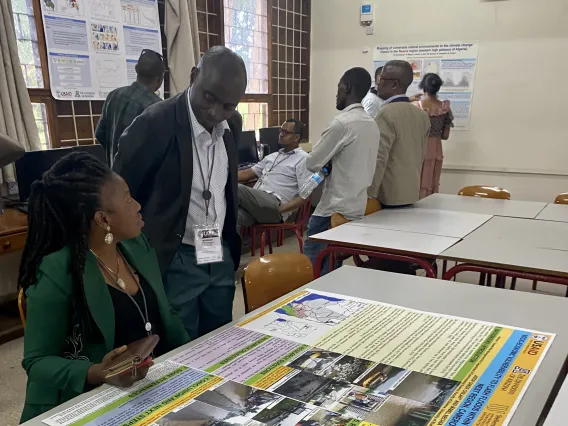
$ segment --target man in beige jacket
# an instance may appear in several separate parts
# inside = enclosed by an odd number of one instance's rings
[[[378,199],[385,208],[406,206],[414,203],[419,200],[421,170],[425,154],[430,125],[429,117],[425,112],[410,103],[409,99],[406,95],[407,90],[413,80],[413,70],[407,61],[393,60],[384,65],[377,88],[379,97],[385,101],[376,118],[380,133],[380,141],[375,173],[372,184],[368,192],[370,197]]]

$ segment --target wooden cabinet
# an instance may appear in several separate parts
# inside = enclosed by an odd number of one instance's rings
[[[20,251],[24,248],[27,236],[28,218],[26,214],[14,209],[6,209],[3,215],[0,215],[0,256]],[[9,294],[1,297],[3,303],[0,304],[0,343],[8,341],[19,337],[23,335],[23,328],[20,321],[17,304],[17,288],[9,289]],[[2,276],[2,271],[0,271],[0,280]]]

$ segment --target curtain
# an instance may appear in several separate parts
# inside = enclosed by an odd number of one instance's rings
[[[19,59],[11,5],[11,1],[0,0],[0,130],[0,134],[4,134],[15,140],[27,151],[41,149],[41,144],[26,84],[23,76]],[[15,182],[15,171],[13,163],[1,169],[0,182]],[[9,146],[1,146],[0,152],[10,150]],[[0,141],[1,144],[9,143]]]
[[[168,63],[170,74],[170,95],[172,96],[183,91],[189,86],[191,69],[196,65],[200,57],[196,1],[194,0],[166,0],[165,26],[165,30],[167,42],[167,49]]]

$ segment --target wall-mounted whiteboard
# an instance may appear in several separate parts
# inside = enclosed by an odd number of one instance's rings
[[[136,80],[135,66],[142,50],[148,48],[161,54],[162,48],[157,0],[40,0],[45,34],[51,91],[54,98],[61,100],[104,100],[110,91],[129,84]]]

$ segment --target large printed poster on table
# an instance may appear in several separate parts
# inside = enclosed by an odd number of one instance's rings
[[[478,52],[478,42],[456,42],[389,44],[375,46],[373,60],[374,70],[391,60],[404,60],[410,63],[414,72],[414,79],[412,84],[409,88],[407,94],[411,96],[419,92],[418,86],[423,76],[428,73],[435,73],[440,75],[444,84],[439,94],[440,100],[450,100],[455,119],[454,124],[456,130],[467,130],[469,126]]]
[[[157,0],[40,0],[46,41],[51,92],[54,98],[61,100],[104,100],[111,91],[117,88],[131,84],[137,78],[134,69],[142,49],[150,49],[160,53],[162,49]]]
[[[291,296],[274,307],[202,341],[154,366],[146,378],[129,390],[107,388],[80,403],[44,420],[48,426],[433,426],[506,426],[556,336],[551,334],[410,309],[404,307],[306,289]]]

